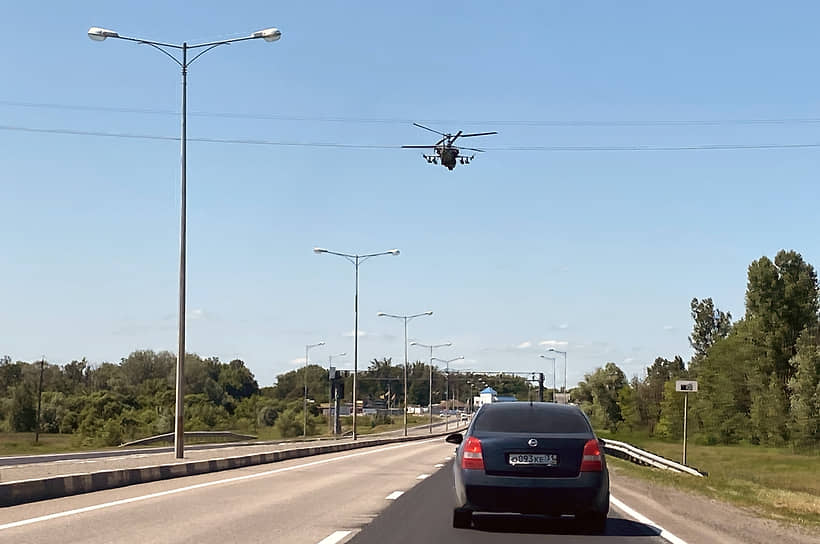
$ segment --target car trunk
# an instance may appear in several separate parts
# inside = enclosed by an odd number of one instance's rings
[[[486,474],[491,475],[533,477],[577,477],[580,471],[584,446],[593,436],[588,433],[504,433],[484,432],[474,435],[480,440]],[[510,464],[509,459],[510,454],[557,455],[558,461],[555,466],[524,464]],[[534,438],[538,445],[532,446],[528,443]]]

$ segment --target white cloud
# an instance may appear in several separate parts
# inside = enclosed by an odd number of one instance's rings
[[[194,309],[189,311],[188,311],[186,315],[187,315],[188,319],[196,320],[205,318],[205,313],[203,309]]]
[[[358,337],[362,337],[369,336],[369,332],[362,330],[358,330]],[[343,337],[347,337],[352,338],[354,335],[354,331],[352,330],[342,334]]]
[[[526,349],[531,347],[532,346],[532,342],[528,341],[525,341],[515,346],[519,349]]]
[[[540,342],[539,345],[544,346],[564,346],[568,345],[568,341],[546,340]]]
[[[568,329],[569,327],[570,326],[566,323],[561,323],[558,328],[561,329]]]
[[[291,359],[288,363],[295,366],[298,365],[303,365],[305,361],[304,357],[300,357],[302,358]]]
[[[633,362],[634,360],[634,359],[630,357],[623,359],[623,364],[628,364]]]
[[[675,330],[675,327],[671,325],[665,325],[664,327],[663,325],[663,330],[666,331],[671,331]]]

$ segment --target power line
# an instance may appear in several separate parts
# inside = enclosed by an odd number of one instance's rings
[[[484,147],[486,151],[505,152],[595,152],[704,151],[748,150],[807,149],[820,148],[820,143],[786,143],[784,144],[709,144],[666,146],[631,145],[623,146],[528,146]],[[353,149],[368,150],[401,150],[401,145],[361,144],[354,144],[334,142],[295,142],[260,139],[189,137],[189,142],[243,145]],[[78,130],[74,129],[42,128],[0,125],[0,131],[10,131],[30,133],[132,139],[167,141],[179,141],[179,137],[158,135]]]
[[[820,117],[715,119],[687,120],[683,119],[635,121],[571,120],[556,120],[486,119],[482,120],[428,119],[418,119],[310,115],[294,115],[254,113],[190,111],[188,116],[234,119],[267,120],[299,122],[312,122],[378,124],[410,124],[414,122],[447,125],[455,124],[474,125],[547,127],[665,127],[770,125],[809,125],[820,124]],[[0,106],[71,111],[87,111],[152,115],[176,116],[180,114],[176,110],[97,106],[0,100]]]

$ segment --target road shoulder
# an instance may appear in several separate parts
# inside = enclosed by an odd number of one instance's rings
[[[805,528],[760,517],[757,513],[713,499],[626,475],[616,467],[610,465],[611,481],[611,493],[626,504],[689,543],[716,542],[731,544],[799,544],[820,543],[820,535]]]

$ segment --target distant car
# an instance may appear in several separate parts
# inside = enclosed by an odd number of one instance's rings
[[[571,514],[593,531],[604,531],[609,507],[609,478],[602,444],[595,435],[587,417],[577,406],[549,403],[511,402],[484,405],[477,411],[464,435],[455,433],[448,436],[445,441],[458,445],[454,462],[456,506],[453,513],[453,528],[470,528],[474,512],[499,512],[556,516]]]
[[[465,413],[461,414],[460,419],[461,422],[465,421],[469,421],[470,417],[468,414],[463,414]]]

